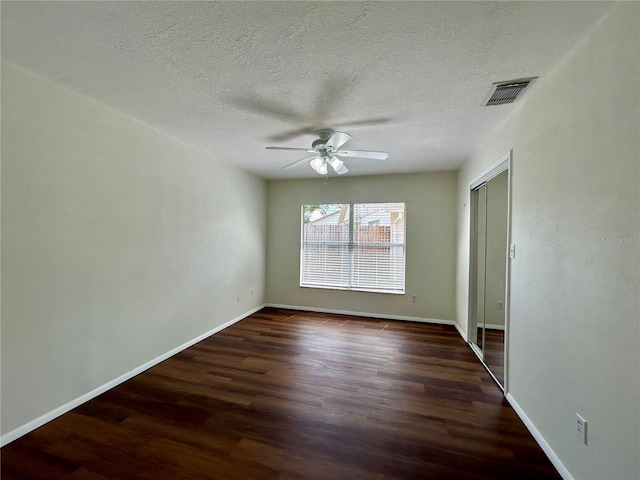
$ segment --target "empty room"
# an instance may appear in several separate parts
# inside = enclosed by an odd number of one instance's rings
[[[0,472],[3,479],[148,479],[285,480],[533,479],[638,480],[640,476],[640,1],[201,2],[1,1],[1,183]]]

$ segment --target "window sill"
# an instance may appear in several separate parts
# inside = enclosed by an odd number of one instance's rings
[[[302,288],[323,289],[326,290],[334,290],[351,291],[373,293],[389,294],[398,295],[405,295],[405,291],[395,290],[374,289],[370,288],[359,288],[351,287],[331,286],[315,285],[305,284],[300,284],[299,286]]]

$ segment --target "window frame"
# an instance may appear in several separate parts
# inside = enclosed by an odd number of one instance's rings
[[[307,204],[301,204],[301,211],[299,273],[299,287],[304,288],[310,288],[377,293],[383,293],[401,295],[406,295],[406,268],[407,248],[406,227],[407,201],[389,202],[355,202],[351,201],[344,203],[329,203],[320,205],[349,205],[348,241],[305,241],[305,208]],[[354,257],[358,247],[378,248],[382,247],[393,248],[401,248],[402,254],[402,263],[401,267],[402,279],[402,284],[400,288],[377,288],[373,286],[354,286]],[[354,220],[356,205],[387,205],[390,204],[403,204],[402,215],[403,220],[402,231],[403,243],[391,242],[387,243],[373,242],[356,242],[355,237],[355,224]],[[348,264],[347,285],[316,284],[303,282],[303,274],[305,266],[303,260],[305,247],[309,245],[327,245],[347,247]]]

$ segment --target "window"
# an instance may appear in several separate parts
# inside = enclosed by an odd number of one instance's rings
[[[405,203],[361,203],[349,204],[302,205],[302,224],[300,286],[369,291],[392,293],[404,293],[405,283]]]

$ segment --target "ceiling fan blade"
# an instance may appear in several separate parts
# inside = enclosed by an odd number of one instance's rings
[[[391,118],[382,117],[380,118],[376,118],[357,121],[341,123],[333,125],[337,128],[348,127],[365,126],[369,126],[385,124],[390,122]]]
[[[335,155],[354,158],[359,158],[379,160],[385,160],[389,157],[387,152],[368,151],[350,150],[340,150],[336,152],[335,151]]]
[[[344,76],[333,76],[325,79],[315,103],[315,109],[311,116],[313,123],[320,124],[325,123],[335,116],[332,114],[336,111],[336,106],[340,106],[353,83],[355,79]]]
[[[283,142],[288,141],[299,136],[307,134],[314,134],[319,129],[309,126],[291,130],[284,132],[268,137],[268,140],[274,142]]]
[[[342,175],[348,173],[349,171],[346,166],[343,165],[340,169],[336,170],[336,172],[338,175]]]
[[[368,126],[374,126],[388,123],[393,119],[387,118],[376,118],[372,119],[334,124],[329,123],[324,120],[317,120],[313,125],[288,131],[268,137],[268,140],[272,142],[283,142],[288,141],[300,136],[305,135],[315,134],[319,131],[334,128]]]
[[[311,152],[315,152],[315,150],[304,148],[285,147],[281,147],[269,146],[264,148],[266,149],[271,150],[286,150],[303,151],[311,153]]]
[[[285,105],[281,104],[259,97],[254,97],[252,98],[235,98],[231,99],[232,103],[243,110],[268,116],[281,120],[296,124],[307,123],[309,120],[308,116],[289,108]]]
[[[324,146],[328,148],[330,147],[334,149],[338,149],[339,148],[350,139],[353,138],[349,134],[342,132],[336,132],[325,142]]]
[[[317,153],[316,155],[312,155],[301,159],[284,166],[283,169],[286,169],[291,168],[301,163],[306,161],[310,161],[318,156]]]

